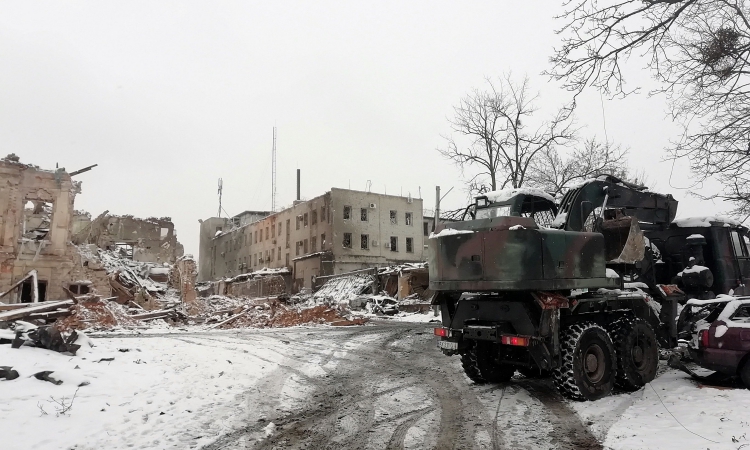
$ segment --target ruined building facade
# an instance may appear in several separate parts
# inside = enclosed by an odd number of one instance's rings
[[[104,268],[96,262],[87,261],[70,242],[70,234],[75,196],[80,192],[80,183],[73,181],[64,168],[53,171],[42,170],[35,166],[20,163],[17,157],[10,155],[0,161],[0,273],[0,292],[5,293],[32,270],[36,270],[38,282],[38,300],[67,298],[63,288],[71,289],[74,293],[96,291],[104,295],[110,294],[110,285]],[[28,281],[0,300],[4,303],[31,302],[33,294],[32,282]]]
[[[199,258],[199,281],[209,281],[265,269],[287,268],[293,275],[296,288],[311,288],[314,277],[342,273],[364,268],[423,261],[424,241],[421,199],[333,188],[329,192],[307,201],[298,201],[291,207],[244,224],[236,218],[210,218],[201,222]]]
[[[169,217],[140,219],[132,216],[122,216],[110,215],[107,211],[93,220],[87,213],[77,213],[74,217],[72,242],[77,245],[84,244],[94,244],[100,248],[116,251],[122,257],[139,262],[165,263],[174,264],[184,253],[183,246],[178,242],[174,225]]]

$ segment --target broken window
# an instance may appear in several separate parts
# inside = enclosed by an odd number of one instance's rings
[[[343,233],[343,247],[346,248],[351,248],[352,244],[352,234],[350,233]]]
[[[397,252],[398,250],[398,238],[395,236],[391,236],[390,239],[390,250],[393,252]]]
[[[303,254],[308,254],[308,239],[305,239],[303,243],[303,248],[304,250]]]
[[[301,242],[297,241],[299,242],[296,242],[296,251],[295,255],[298,256],[300,255],[300,252]]]
[[[296,230],[299,230],[300,228],[301,216],[296,216]]]
[[[311,214],[312,214],[311,220],[313,225],[317,224],[318,219],[318,215],[317,210],[313,210]]]
[[[349,220],[351,217],[351,206],[344,206],[343,213],[343,219],[345,220]]]
[[[406,240],[406,252],[412,253],[413,251],[413,238],[409,237],[407,237]]]
[[[120,257],[133,260],[133,245],[128,243],[121,242],[119,243],[114,243],[113,245],[115,253],[119,255]]]
[[[411,226],[412,224],[412,213],[410,212],[406,212],[405,215],[405,225]]]
[[[22,234],[23,238],[34,240],[42,240],[46,238],[50,229],[53,207],[53,203],[39,200],[26,200],[24,206],[24,218]]]
[[[397,211],[393,210],[390,210],[390,223],[395,225],[396,223],[397,225]]]
[[[78,284],[73,284],[69,285],[69,289],[73,294],[80,295],[88,294],[90,292],[90,288],[89,285],[85,284],[77,283]]]
[[[304,223],[304,227],[307,227],[308,225],[308,213],[304,213],[303,219]]]
[[[323,251],[326,243],[326,236],[324,232],[322,235],[321,233],[321,240],[320,238],[321,246],[321,251]]]
[[[278,261],[281,261],[281,255],[282,253],[280,245],[277,250],[278,257],[277,258]]]
[[[362,234],[361,237],[361,249],[367,250],[368,248],[369,250],[369,235],[365,234]]]
[[[360,215],[360,220],[364,222],[368,221],[368,209],[366,208],[361,208]]]
[[[20,293],[20,303],[32,303],[34,298],[34,294],[33,289],[34,287],[32,279],[28,279],[22,283]],[[36,301],[42,302],[46,300],[47,281],[41,280],[37,280],[37,286],[38,300]]]
[[[327,221],[326,220],[326,211],[325,206],[321,206],[320,210],[321,222]]]
[[[313,253],[317,252],[317,238],[316,236],[312,236],[310,239],[311,252]]]

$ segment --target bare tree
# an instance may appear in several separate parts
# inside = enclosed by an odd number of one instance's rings
[[[638,88],[626,88],[622,64],[634,54],[646,56],[647,66],[661,86],[651,93],[666,93],[672,114],[683,126],[683,132],[668,150],[670,158],[689,157],[692,173],[700,179],[715,177],[726,187],[717,197],[732,201],[736,206],[736,213],[750,215],[750,180],[746,173],[750,160],[750,9],[749,0],[569,0],[564,4],[565,12],[557,18],[565,23],[559,31],[564,40],[551,59],[553,67],[550,73],[555,79],[562,80],[568,89],[578,93],[589,85],[613,96],[627,95]]]
[[[460,141],[456,141],[453,136],[446,138],[448,147],[438,150],[442,155],[456,164],[463,170],[469,168],[478,171],[467,182],[474,192],[483,192],[510,187],[517,188],[526,184],[535,159],[558,146],[568,145],[574,141],[576,131],[573,119],[573,104],[563,106],[549,120],[540,120],[534,117],[538,111],[535,105],[538,95],[530,95],[527,76],[519,83],[514,82],[508,73],[496,83],[487,80],[488,88],[484,90],[475,89],[454,108],[455,116],[450,122],[453,133],[459,136]]]
[[[602,143],[593,139],[587,139],[580,148],[575,149],[572,153],[563,158],[555,148],[546,149],[533,162],[527,178],[530,185],[544,190],[553,195],[559,194],[576,184],[580,183],[586,179],[605,174],[609,174],[625,179],[630,178],[628,172],[626,161],[627,152],[609,143]]]

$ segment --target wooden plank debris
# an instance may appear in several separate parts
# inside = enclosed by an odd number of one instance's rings
[[[130,318],[141,320],[148,320],[161,318],[168,317],[174,314],[174,310],[159,310],[146,313],[131,315]]]
[[[26,317],[32,314],[51,311],[73,305],[73,300],[63,300],[59,301],[27,304],[28,308],[22,308],[8,311],[0,312],[0,321],[11,321]]]
[[[230,322],[248,313],[249,311],[250,310],[246,310],[223,321],[219,323],[206,328],[206,330],[209,330],[214,329],[220,326]]]

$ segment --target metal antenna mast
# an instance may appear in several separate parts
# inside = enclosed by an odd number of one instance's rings
[[[221,218],[222,206],[222,199],[223,183],[223,179],[219,177],[218,182],[218,192],[219,202],[218,217]]]
[[[272,212],[276,210],[276,137],[277,135],[276,128],[274,125],[273,132],[273,136],[272,159],[272,192],[271,190],[272,201],[271,210]]]

